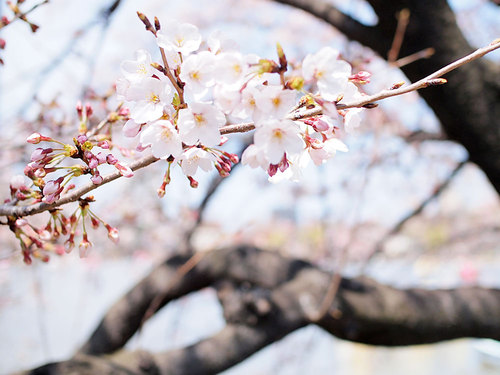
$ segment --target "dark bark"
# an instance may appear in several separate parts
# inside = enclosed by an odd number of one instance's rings
[[[345,15],[330,17],[330,14],[341,13],[325,0],[279,0],[278,2],[288,4],[305,10],[335,27],[349,38],[357,41],[371,48],[385,58],[390,48],[395,33],[397,22],[396,15],[404,8],[410,9],[410,18],[399,56],[405,56],[431,47],[436,50],[432,57],[420,60],[401,68],[411,81],[416,81],[473,51],[456,22],[455,16],[446,0],[428,0],[418,1],[400,0],[396,1],[374,0],[368,1],[377,15],[379,20],[376,26],[370,27],[370,35],[366,35],[366,27],[351,20]],[[470,160],[478,165],[485,173],[496,190],[500,191],[500,66],[485,60],[476,60],[446,75],[448,81],[446,85],[420,90],[421,95],[437,116],[447,137],[462,144],[469,151]]]
[[[184,265],[177,256],[160,266],[113,306],[82,350],[71,360],[42,367],[31,372],[33,374],[67,374],[73,368],[75,373],[124,374],[158,373],[163,374],[215,374],[240,362],[265,346],[308,324],[316,324],[339,338],[374,345],[395,346],[431,343],[463,337],[471,337],[500,339],[500,321],[491,317],[500,316],[500,290],[471,287],[459,288],[452,290],[399,289],[384,285],[365,277],[351,279],[343,278],[336,296],[325,315],[316,321],[310,318],[322,303],[333,276],[308,263],[283,257],[278,254],[251,247],[242,246],[207,253],[191,270],[179,278],[179,268]],[[179,296],[199,289],[209,285],[217,289],[227,323],[226,327],[217,334],[188,347],[163,353],[114,351],[125,344],[133,333],[129,326],[138,327],[142,320],[143,307],[152,301],[152,289],[163,296],[162,305]]]

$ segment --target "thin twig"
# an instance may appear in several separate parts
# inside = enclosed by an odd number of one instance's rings
[[[103,178],[103,182],[99,185],[97,185],[90,183],[81,187],[62,197],[52,204],[43,203],[43,202],[34,204],[29,206],[11,206],[7,204],[0,205],[0,216],[15,216],[17,217],[34,215],[60,206],[78,200],[78,198],[103,185],[119,178],[121,175],[119,171],[116,171]],[[140,159],[130,164],[129,167],[134,171],[141,169],[159,160],[159,159],[151,155]]]
[[[13,18],[9,20],[9,22],[5,24],[0,24],[0,29],[12,24],[14,21],[25,18],[25,17],[39,7],[49,2],[49,0],[44,0],[37,4],[36,4],[31,8],[28,11],[24,12],[15,13]]]
[[[388,53],[388,57],[387,62],[391,63],[395,62],[398,58],[408,23],[409,23],[410,13],[409,9],[405,8],[400,11],[398,15],[398,21],[397,26],[392,45]]]

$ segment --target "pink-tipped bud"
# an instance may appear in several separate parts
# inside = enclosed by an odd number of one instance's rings
[[[91,224],[94,229],[97,229],[100,225],[100,223],[96,218],[92,217],[91,220]]]
[[[123,165],[119,163],[115,163],[115,165],[114,165],[119,171],[122,176],[128,178],[133,177],[134,174],[132,170],[127,165]]]
[[[108,154],[106,157],[106,162],[111,165],[115,165],[118,161],[118,159],[111,154]]]
[[[91,181],[92,181],[94,185],[100,185],[103,181],[103,177],[101,175],[97,174],[96,174],[91,177]]]
[[[278,169],[278,165],[274,164],[270,164],[268,168],[268,174],[271,178],[272,177],[277,173]]]
[[[128,117],[130,115],[130,111],[128,107],[123,107],[118,111],[118,115],[124,117]]]
[[[199,184],[198,183],[193,177],[189,176],[187,176],[190,182],[190,186],[193,188],[197,188]]]
[[[76,105],[76,110],[79,118],[81,119],[82,117],[83,111],[83,107],[81,101],[78,101]]]
[[[20,228],[21,227],[28,224],[28,221],[27,220],[23,218],[20,218],[16,220],[15,225]]]
[[[86,117],[88,118],[92,116],[93,112],[93,108],[90,103],[86,103],[85,107],[86,113]]]
[[[106,224],[106,228],[108,231],[108,238],[115,243],[118,243],[119,241],[119,233],[117,228],[112,227],[108,224]]]
[[[352,83],[353,82],[360,84],[365,84],[370,82],[371,74],[371,73],[365,71],[361,71],[351,76],[350,75],[349,79]]]
[[[110,147],[109,141],[105,140],[103,141],[98,142],[97,146],[104,149],[109,149]]]
[[[88,139],[87,135],[81,134],[76,137],[77,141],[80,145],[83,145]]]
[[[25,187],[25,179],[23,175],[14,175],[10,180],[10,188],[15,191],[15,190],[19,190]]]
[[[79,245],[79,254],[80,258],[85,258],[87,257],[89,252],[92,245],[91,242],[88,241],[87,234],[85,234],[84,233],[83,238]]]

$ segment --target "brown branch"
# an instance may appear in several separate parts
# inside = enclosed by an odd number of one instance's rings
[[[51,204],[47,204],[42,202],[27,206],[13,206],[6,204],[0,206],[0,216],[14,216],[18,217],[34,215],[60,206],[68,203],[77,201],[82,196],[90,192],[103,185],[122,177],[119,171],[116,171],[104,177],[103,181],[100,185],[96,185],[91,182],[75,190]],[[145,167],[159,160],[153,156],[147,156],[132,163],[128,166],[134,171],[135,171]]]
[[[348,38],[359,42],[377,50],[380,48],[387,50],[384,45],[390,45],[390,40],[386,40],[375,27],[364,25],[351,17],[341,12],[329,2],[321,0],[274,0],[275,2],[285,4],[305,11],[331,25],[337,29]]]
[[[98,360],[107,372],[93,372],[105,374],[112,368],[116,373],[215,374],[240,362],[258,350],[310,322],[307,317],[308,305],[317,306],[321,302],[331,281],[332,274],[321,270],[308,263],[291,259],[252,247],[240,247],[209,252],[182,280],[172,284],[171,279],[185,260],[175,257],[159,267],[112,307],[90,340],[74,359],[50,366],[51,374],[61,374],[73,364]],[[395,346],[431,343],[463,337],[471,337],[500,339],[500,322],[490,317],[500,315],[500,290],[474,287],[466,287],[449,290],[399,289],[384,285],[364,277],[350,279],[342,278],[335,298],[324,317],[315,323],[336,337],[352,341],[375,345]],[[208,285],[216,286],[228,325],[217,334],[188,347],[167,352],[154,354],[118,351],[106,356],[93,356],[98,354],[109,353],[122,347],[133,333],[130,324],[136,328],[140,311],[158,290],[171,290],[166,302]]]
[[[396,61],[399,55],[399,54],[407,27],[409,22],[410,13],[409,9],[405,8],[399,12],[398,17],[397,16],[398,21],[397,26],[392,45],[388,53],[387,58],[387,62],[391,63]]]

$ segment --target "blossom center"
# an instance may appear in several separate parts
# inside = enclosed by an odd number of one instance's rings
[[[274,139],[278,140],[282,140],[284,138],[284,134],[282,130],[280,129],[274,129],[272,135]]]
[[[139,74],[147,75],[145,74],[147,74],[147,70],[145,64],[139,64],[136,71]]]
[[[206,121],[203,115],[199,114],[195,114],[194,117],[195,122],[197,125],[198,126],[202,126],[204,125]]]
[[[194,72],[190,72],[189,75],[192,80],[198,81],[200,80],[200,76],[199,71],[192,71]]]
[[[155,93],[150,93],[149,101],[155,104],[157,104],[161,101],[160,100],[159,96]]]

